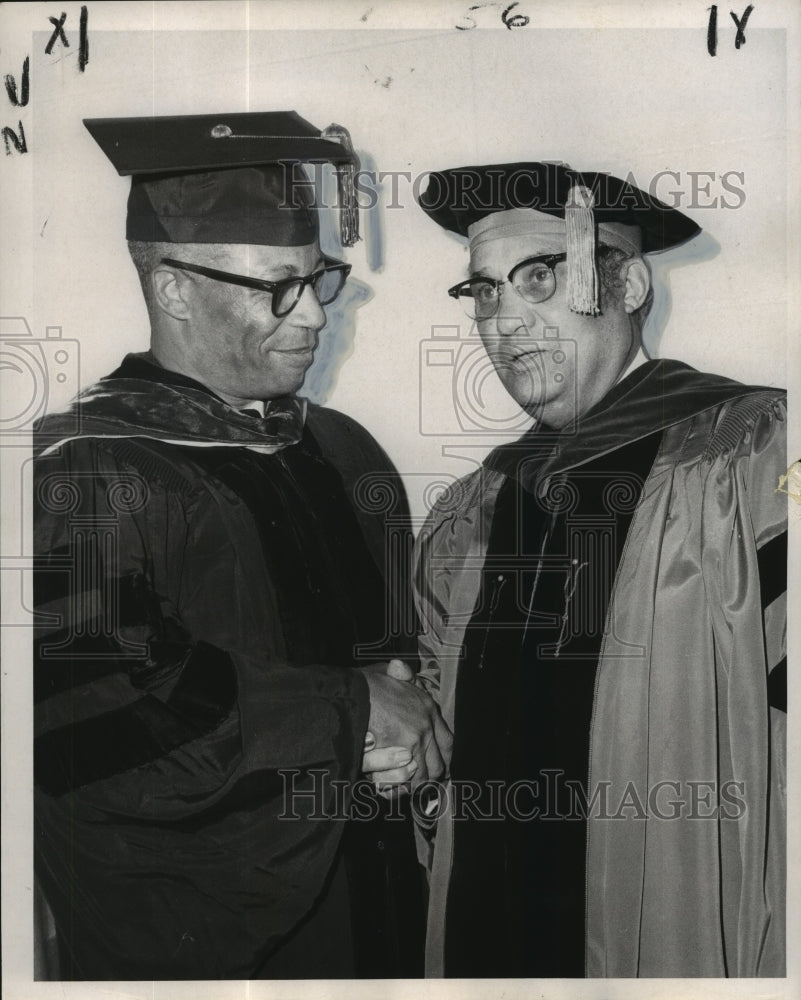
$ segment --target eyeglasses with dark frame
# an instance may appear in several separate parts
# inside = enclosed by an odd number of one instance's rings
[[[553,269],[556,264],[566,260],[567,253],[561,253],[529,257],[519,262],[510,270],[506,280],[497,280],[489,277],[477,276],[466,280],[448,289],[448,294],[458,300],[462,300],[469,317],[476,319],[489,319],[497,313],[501,297],[501,289],[504,284],[510,283],[522,298],[534,304],[544,302],[552,296],[556,288],[556,281]],[[473,299],[473,308],[463,300],[467,298]]]
[[[271,294],[271,311],[276,318],[282,318],[288,315],[298,303],[306,286],[311,285],[320,305],[326,305],[334,301],[342,290],[351,270],[351,265],[324,257],[324,267],[308,275],[272,281],[223,271],[192,263],[184,262],[163,256],[161,263],[219,281],[248,288],[267,292]]]

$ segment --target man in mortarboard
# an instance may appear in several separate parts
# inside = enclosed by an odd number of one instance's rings
[[[320,253],[316,204],[298,164],[332,161],[339,172],[343,244],[357,239],[352,182],[355,159],[346,131],[334,126],[322,133],[294,113],[87,121],[87,127],[121,174],[132,174],[126,233],[152,322],[150,352],[127,356],[117,370],[81,394],[68,414],[45,417],[36,430],[36,482],[35,799],[36,874],[55,924],[59,968],[50,978],[139,980],[414,976],[421,973],[423,919],[410,826],[387,816],[384,800],[351,790],[360,772],[394,768],[399,779],[440,774],[448,735],[429,696],[409,682],[409,637],[400,626],[411,608],[404,567],[387,565],[383,513],[358,500],[359,483],[381,479],[402,513],[405,501],[397,474],[376,442],[356,422],[297,397],[315,352],[327,305],[339,294],[351,268]]]
[[[783,976],[784,968],[786,501],[775,489],[786,466],[784,392],[704,374],[674,360],[648,360],[640,336],[652,295],[648,255],[684,243],[700,231],[693,221],[623,181],[554,164],[520,163],[434,172],[419,203],[437,224],[469,240],[470,271],[448,294],[464,304],[507,391],[535,420],[520,440],[497,448],[437,503],[418,541],[417,594],[423,629],[421,678],[436,697],[454,736],[449,785],[440,792],[437,828],[420,834],[422,853],[432,867],[427,962],[429,975],[487,977]]]

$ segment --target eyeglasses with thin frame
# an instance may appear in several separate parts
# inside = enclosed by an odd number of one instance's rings
[[[510,271],[504,281],[482,276],[477,276],[466,280],[448,289],[448,294],[462,303],[469,316],[474,319],[487,319],[492,317],[498,312],[502,287],[509,282],[521,297],[534,304],[546,301],[553,295],[556,288],[556,280],[553,269],[556,264],[566,260],[567,253],[559,253],[526,258],[515,265]]]
[[[277,281],[272,281],[223,271],[192,263],[184,262],[163,256],[161,263],[219,281],[244,287],[271,293],[271,311],[276,318],[282,318],[289,314],[299,302],[306,286],[310,284],[321,306],[326,305],[334,301],[342,290],[351,270],[351,265],[325,257],[323,267],[309,275],[288,278]]]

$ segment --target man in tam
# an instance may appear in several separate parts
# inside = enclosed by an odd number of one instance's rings
[[[455,736],[448,783],[420,814],[420,852],[432,870],[427,952],[428,974],[462,977],[655,977],[783,976],[785,960],[785,662],[786,500],[776,488],[786,465],[784,392],[699,372],[678,361],[646,357],[641,332],[652,299],[648,256],[692,239],[700,230],[693,221],[623,181],[554,164],[520,163],[434,172],[419,204],[438,225],[469,240],[470,274],[448,291],[465,306],[507,391],[535,420],[520,440],[497,449],[438,500],[418,541],[417,594],[423,629],[420,679],[437,700]]]
[[[316,206],[308,183],[292,172],[302,162],[333,162],[340,177],[343,245],[357,239],[352,176],[356,161],[345,129],[333,126],[321,133],[294,112],[88,121],[86,126],[121,174],[131,174],[126,235],[149,311],[152,345],[80,395],[68,414],[45,417],[35,434],[36,576],[34,811],[37,886],[54,925],[58,965],[47,978],[117,980],[377,977],[421,975],[423,915],[410,825],[387,817],[383,798],[351,795],[359,774],[397,766],[418,780],[441,775],[449,736],[430,697],[410,682],[409,643],[394,622],[405,621],[410,603],[403,566],[387,565],[383,514],[357,501],[364,476],[381,477],[403,513],[405,502],[396,472],[376,442],[353,420],[297,396],[313,358],[325,312],[346,282],[350,266],[320,253]]]

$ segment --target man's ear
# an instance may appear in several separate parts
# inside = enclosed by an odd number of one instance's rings
[[[649,267],[642,258],[636,257],[624,264],[626,268],[625,287],[623,301],[626,312],[630,314],[634,312],[642,306],[646,299],[651,285],[651,277]]]
[[[158,265],[152,273],[153,292],[155,300],[160,309],[172,317],[179,320],[185,320],[189,317],[191,309],[191,282],[187,280],[185,275],[169,265]]]

